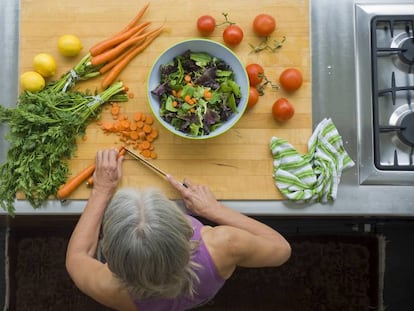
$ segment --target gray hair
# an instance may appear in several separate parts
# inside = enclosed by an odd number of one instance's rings
[[[121,189],[114,195],[105,212],[102,225],[102,234],[101,247],[109,268],[114,274],[136,298],[162,297],[169,298],[175,297],[181,294],[193,296],[195,282],[199,281],[194,271],[199,266],[191,261],[192,252],[195,247],[194,242],[190,241],[193,234],[193,230],[189,220],[185,216],[184,212],[172,201],[165,197],[160,191],[153,189],[138,191],[134,189]]]

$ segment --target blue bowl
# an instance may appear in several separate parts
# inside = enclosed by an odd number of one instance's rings
[[[170,132],[178,136],[186,138],[200,140],[213,138],[226,132],[234,126],[243,115],[247,107],[249,92],[249,80],[244,66],[241,61],[235,53],[224,45],[214,41],[206,39],[190,39],[178,43],[167,49],[157,58],[150,71],[147,82],[147,94],[149,103],[152,111],[157,120]],[[161,117],[159,112],[160,108],[160,101],[159,97],[151,92],[160,84],[160,66],[169,63],[177,56],[181,55],[188,50],[192,52],[205,52],[222,60],[231,67],[234,73],[234,81],[239,85],[241,93],[241,98],[237,108],[239,110],[232,114],[229,119],[220,126],[208,134],[200,136],[193,136],[176,129]]]

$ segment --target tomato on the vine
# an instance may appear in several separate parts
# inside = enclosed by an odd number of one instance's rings
[[[256,63],[251,63],[253,64],[249,64],[245,67],[248,76],[249,82],[251,86],[256,86],[263,82],[264,76],[264,70],[262,66]]]
[[[276,22],[273,16],[272,16],[268,14],[259,14],[254,18],[253,23],[253,29],[255,33],[259,36],[264,37],[271,35],[274,31],[276,27]]]
[[[289,92],[293,92],[300,88],[302,84],[303,80],[302,74],[301,73],[298,69],[294,68],[288,68],[283,71],[280,75],[279,80],[280,85],[285,91]]]
[[[226,27],[223,32],[223,38],[224,42],[228,45],[234,46],[239,44],[242,40],[244,35],[243,30],[238,26],[233,24],[231,25]]]
[[[247,108],[250,108],[256,105],[259,99],[259,93],[256,87],[252,86],[250,86],[249,95],[248,99]]]
[[[273,103],[272,110],[272,115],[275,120],[279,122],[284,122],[292,118],[295,112],[294,108],[290,102],[285,98],[281,98],[277,100]]]
[[[216,23],[215,18],[209,15],[202,15],[204,16],[200,16],[197,21],[197,28],[198,30],[201,34],[206,36],[211,34],[214,30],[216,26]]]

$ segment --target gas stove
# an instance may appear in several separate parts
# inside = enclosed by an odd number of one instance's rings
[[[414,5],[400,4],[356,4],[356,40],[357,78],[358,101],[360,165],[360,184],[414,185]]]

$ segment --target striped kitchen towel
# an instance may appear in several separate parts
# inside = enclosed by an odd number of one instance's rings
[[[272,137],[270,143],[270,147],[273,157],[273,176],[276,185],[284,196],[292,201],[305,202],[326,202],[336,199],[337,191],[341,176],[343,170],[354,166],[354,163],[345,150],[343,146],[342,139],[331,119],[325,118],[317,126],[308,142],[308,152],[302,155],[297,152],[292,145],[282,138]]]

